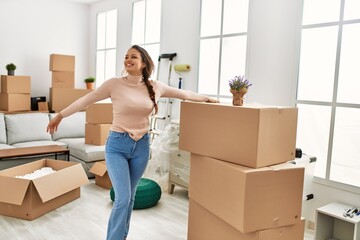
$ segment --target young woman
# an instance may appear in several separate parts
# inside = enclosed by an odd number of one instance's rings
[[[149,157],[149,116],[154,112],[158,112],[157,100],[161,97],[175,98],[199,102],[206,102],[215,103],[219,101],[190,91],[184,90],[171,87],[159,81],[148,80],[154,69],[154,64],[146,50],[139,46],[135,45],[128,50],[124,60],[124,66],[127,73],[125,77],[108,79],[99,88],[77,100],[59,113],[48,124],[47,131],[51,134],[57,130],[58,126],[63,118],[68,116],[87,107],[88,105],[110,97],[113,105],[113,122],[108,137],[105,148],[105,157],[108,173],[112,183],[116,197],[113,206],[108,223],[107,236],[107,240],[119,240],[126,239],[128,233],[131,214],[133,208],[136,189],[137,185],[145,170]]]

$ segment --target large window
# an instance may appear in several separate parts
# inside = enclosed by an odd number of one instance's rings
[[[360,54],[360,0],[304,0],[302,35],[298,84],[297,104],[299,108],[299,118],[297,146],[310,155],[314,155],[318,158],[315,169],[315,176],[323,182],[335,185],[360,187],[360,96],[359,92],[360,86],[359,58]]]
[[[222,101],[231,101],[231,96],[229,89],[228,81],[237,75],[245,75],[246,50],[247,38],[248,10],[249,0],[202,0],[201,5],[201,21],[200,44],[199,73],[198,92],[204,94],[219,98]]]
[[[96,85],[99,86],[106,80],[112,77],[116,77],[116,56],[117,34],[117,10],[115,9],[105,12],[99,13],[97,16],[97,41],[96,64]]]
[[[157,69],[157,60],[159,55],[160,47],[160,41],[161,19],[161,0],[142,0],[133,3],[133,8],[132,31],[132,44],[136,44],[141,46],[145,48],[148,52],[153,60],[155,65],[155,69]]]

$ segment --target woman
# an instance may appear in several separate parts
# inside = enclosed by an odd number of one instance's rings
[[[48,124],[47,131],[51,134],[57,130],[59,124],[63,118],[83,109],[89,105],[103,99],[110,98],[113,104],[113,122],[108,137],[105,148],[105,157],[108,173],[112,183],[116,197],[113,206],[108,223],[107,236],[107,240],[119,240],[126,239],[128,233],[131,214],[133,207],[136,189],[137,185],[145,170],[149,157],[149,116],[154,112],[158,112],[157,100],[161,97],[175,98],[200,102],[210,102],[215,103],[217,100],[189,91],[171,87],[159,81],[151,81],[149,78],[154,68],[154,64],[146,50],[134,44],[128,51],[124,60],[124,66],[128,76],[117,78],[113,78],[106,81],[98,88],[94,91],[77,100],[58,114]]]

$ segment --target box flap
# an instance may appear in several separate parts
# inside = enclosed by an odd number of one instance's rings
[[[89,172],[99,176],[104,176],[107,171],[107,170],[106,166],[105,161],[100,161],[102,162],[96,162],[89,171]]]
[[[0,202],[5,203],[13,204],[17,205],[21,205],[25,196],[30,182],[29,180],[11,177],[0,176]]]
[[[54,173],[32,180],[36,189],[37,189],[39,195],[43,202],[46,202],[83,185],[88,183],[89,181],[85,172],[81,164],[77,162],[77,164],[61,169]],[[67,162],[56,160],[59,162],[67,163]]]
[[[45,166],[45,160],[39,160],[28,163],[5,169],[1,171],[0,170],[0,175],[3,176],[13,177],[17,176],[21,176],[32,172],[40,168]]]

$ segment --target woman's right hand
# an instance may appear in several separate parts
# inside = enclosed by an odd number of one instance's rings
[[[51,134],[53,134],[56,130],[57,132],[58,126],[60,123],[63,117],[62,116],[59,112],[49,123],[47,127],[47,132],[49,132]]]

